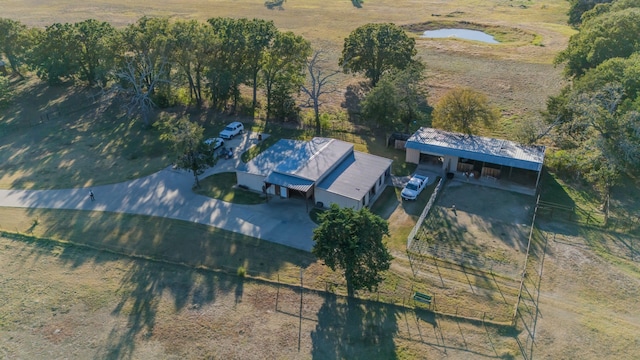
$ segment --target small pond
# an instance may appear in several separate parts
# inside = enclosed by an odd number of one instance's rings
[[[488,34],[481,31],[464,29],[457,29],[453,28],[451,29],[446,29],[432,30],[424,31],[422,37],[429,38],[444,38],[453,37],[467,40],[471,40],[494,44],[500,43],[494,39],[494,37]]]

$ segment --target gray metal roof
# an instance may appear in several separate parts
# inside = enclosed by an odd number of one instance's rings
[[[282,174],[295,176],[301,178],[316,181],[334,166],[341,159],[345,157],[348,153],[353,151],[353,145],[349,143],[329,138],[314,138],[309,141],[290,140],[282,139],[272,146],[247,163],[241,170],[250,173],[266,176],[274,172]]]
[[[269,175],[274,168],[298,149],[303,147],[305,142],[295,140],[281,139],[273,145],[242,166],[237,169],[248,173],[265,176]]]
[[[447,155],[492,163],[507,166],[537,171],[541,170],[544,159],[545,147],[537,145],[523,145],[507,140],[498,139],[469,135],[422,127],[407,140],[406,147],[412,149],[417,149],[423,152],[441,155]]]
[[[342,196],[357,200],[362,199],[365,194],[373,187],[383,173],[388,169],[392,162],[391,159],[354,151],[335,169],[317,185],[317,187]]]
[[[297,177],[283,174],[275,172],[273,172],[267,176],[264,182],[271,184],[282,186],[291,189],[306,192],[313,186],[314,182],[310,180],[304,179]]]

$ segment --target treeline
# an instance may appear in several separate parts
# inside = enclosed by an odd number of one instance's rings
[[[640,37],[640,0],[619,0],[615,1],[573,1],[574,8],[586,5],[588,9],[569,19],[579,31],[571,37],[567,48],[557,56],[556,63],[565,65],[565,75],[570,83],[560,94],[550,98],[547,105],[549,122],[553,129],[553,139],[560,150],[550,154],[548,164],[557,171],[572,174],[593,184],[603,197],[605,209],[608,213],[609,197],[612,187],[619,183],[622,175],[626,173],[638,173],[640,168]]]
[[[131,104],[144,114],[146,105],[170,106],[179,98],[200,106],[206,98],[213,107],[222,109],[229,105],[235,108],[239,103],[241,86],[246,85],[252,89],[252,107],[257,105],[257,93],[260,88],[265,93],[267,116],[286,118],[294,112],[293,96],[298,92],[305,79],[305,64],[312,51],[309,41],[291,32],[279,31],[271,20],[251,19],[212,18],[205,23],[194,20],[170,20],[166,18],[144,17],[133,24],[118,30],[108,23],[91,19],[75,23],[55,23],[43,29],[29,27],[15,20],[0,18],[0,51],[13,72],[22,76],[25,69],[33,71],[42,79],[53,85],[68,81],[83,82],[90,86],[114,86],[129,93]]]

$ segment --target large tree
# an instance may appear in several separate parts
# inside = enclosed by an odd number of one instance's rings
[[[627,58],[620,58],[618,57],[607,60],[595,68],[589,70],[581,77],[575,80],[570,88],[572,92],[580,93],[587,92],[602,88],[609,83],[617,83],[623,86],[623,101],[634,101],[640,94],[640,52],[636,52]]]
[[[605,214],[608,214],[608,200],[611,189],[617,182],[623,172],[633,172],[640,168],[640,112],[636,108],[624,109],[620,108],[623,97],[623,87],[619,84],[608,84],[598,89],[590,92],[572,94],[568,107],[572,115],[558,126],[556,134],[566,153],[570,154],[571,161],[563,166],[581,174],[600,191],[605,205]]]
[[[391,78],[383,77],[374,88],[367,93],[361,103],[361,114],[363,118],[373,126],[386,130],[394,130],[394,124],[398,119],[398,115],[400,110],[399,103],[399,95]]]
[[[278,31],[273,22],[260,19],[251,19],[253,20],[242,19],[241,21],[244,28],[244,34],[246,38],[245,58],[248,74],[252,87],[252,108],[255,110],[257,103],[258,76],[263,66],[263,58],[270,46],[276,36],[283,36]],[[300,37],[303,41],[305,40]]]
[[[437,103],[432,114],[432,126],[450,131],[457,131],[472,134],[475,129],[480,123],[487,127],[492,126],[499,117],[499,112],[489,104],[488,100],[485,95],[472,89],[463,87],[454,89],[446,93]]]
[[[105,87],[107,80],[107,76],[114,67],[116,59],[119,55],[117,51],[117,46],[116,31],[108,22],[102,22],[92,19],[73,24],[73,33],[75,40],[79,75],[81,79],[86,81],[91,85],[98,83]]]
[[[31,45],[29,39],[26,25],[14,20],[5,18],[0,18],[0,55],[4,55],[8,61],[13,72],[21,76],[20,70],[20,66],[24,63],[26,54]]]
[[[404,70],[396,70],[384,75],[376,87],[369,92],[362,101],[362,114],[367,121],[387,130],[396,130],[409,132],[411,124],[421,122],[427,118],[428,107],[426,96],[426,92],[422,86],[424,66],[419,62],[415,62]]]
[[[42,79],[47,81],[51,85],[58,84],[64,80],[72,78],[79,71],[78,52],[79,45],[74,33],[73,25],[68,23],[55,23],[47,27],[44,31],[34,32],[35,38],[35,45],[30,54],[28,61],[31,68],[35,70],[38,76]]]
[[[383,74],[393,69],[403,69],[412,63],[413,59],[417,52],[415,48],[415,40],[407,35],[401,28],[391,23],[383,23],[379,24],[366,24],[354,30],[345,40],[341,58],[339,62],[345,73],[363,73],[371,82],[372,86],[376,86]]]
[[[249,73],[246,56],[247,40],[245,26],[241,21],[230,18],[212,18],[207,21],[212,26],[214,34],[219,40],[221,47],[213,54],[209,66],[208,77],[212,100],[216,107],[223,108],[229,99],[232,99],[234,112],[240,96],[240,85],[247,81]]]
[[[568,23],[573,26],[578,27],[581,23],[583,14],[589,11],[599,4],[608,3],[612,2],[614,0],[568,0],[570,3],[570,8],[568,14],[569,16]]]
[[[320,215],[320,225],[314,231],[313,239],[315,243],[311,252],[333,270],[340,269],[345,276],[349,298],[353,297],[356,290],[363,289],[374,290],[383,279],[382,272],[389,269],[392,258],[383,241],[384,237],[389,235],[387,222],[366,208],[357,211],[352,208],[340,208],[337,204],[332,204],[330,209]]]
[[[323,63],[323,50],[316,50],[306,64],[307,74],[307,83],[302,85],[301,89],[307,97],[307,104],[313,108],[316,128],[316,134],[320,135],[321,128],[320,113],[319,109],[323,103],[321,98],[330,93],[337,91],[336,87],[332,81],[332,78],[339,73],[339,70],[328,70]]]
[[[199,107],[202,103],[203,99],[203,78],[205,74],[207,66],[216,48],[220,46],[218,40],[213,34],[213,29],[209,25],[193,20],[186,21],[180,20],[172,24],[170,32],[170,46],[173,50],[170,55],[170,59],[175,62],[188,84],[190,99],[194,100]]]
[[[164,62],[157,64],[153,64],[153,60],[149,56],[141,55],[135,56],[129,56],[123,66],[115,72],[115,77],[120,81],[111,88],[117,92],[125,96],[127,101],[123,105],[126,109],[129,116],[136,114],[140,116],[145,126],[151,125],[151,110],[157,106],[153,99],[153,95],[156,88],[161,84],[168,82],[165,69],[168,63]]]
[[[580,77],[589,69],[594,68],[606,60],[617,57],[627,57],[640,50],[640,36],[640,8],[631,8],[620,11],[607,12],[589,19],[582,24],[579,32],[571,37],[567,48],[558,55],[554,61],[558,64],[565,63],[565,74],[570,77]]]
[[[191,122],[188,118],[184,117],[177,120],[167,119],[158,122],[156,126],[162,131],[161,139],[170,143],[175,155],[175,167],[193,172],[196,187],[200,187],[199,177],[206,169],[214,165],[217,160],[212,147],[204,144],[203,139],[204,128],[196,123]]]
[[[304,81],[304,68],[307,58],[311,52],[310,43],[302,37],[290,32],[278,32],[272,43],[266,51],[261,66],[267,100],[267,119],[273,115],[286,115],[285,111],[288,99],[293,100],[292,95],[299,91]]]
[[[167,100],[171,95],[170,81],[172,72],[171,70],[170,55],[172,51],[170,39],[170,21],[166,18],[145,17],[139,19],[135,24],[131,24],[122,31],[123,44],[126,56],[122,60],[120,67],[127,72],[133,68],[142,88],[155,103],[158,99],[156,93],[164,89],[162,99]],[[163,79],[161,88],[158,79]]]

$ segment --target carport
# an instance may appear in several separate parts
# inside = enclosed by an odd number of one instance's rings
[[[539,182],[544,159],[545,147],[537,145],[524,145],[507,140],[483,137],[445,131],[437,129],[423,127],[411,136],[406,143],[406,161],[412,163],[440,168],[443,175],[450,173],[457,174],[460,178],[478,181],[483,184],[500,183],[504,185],[517,185],[528,190],[522,192],[534,194]]]

